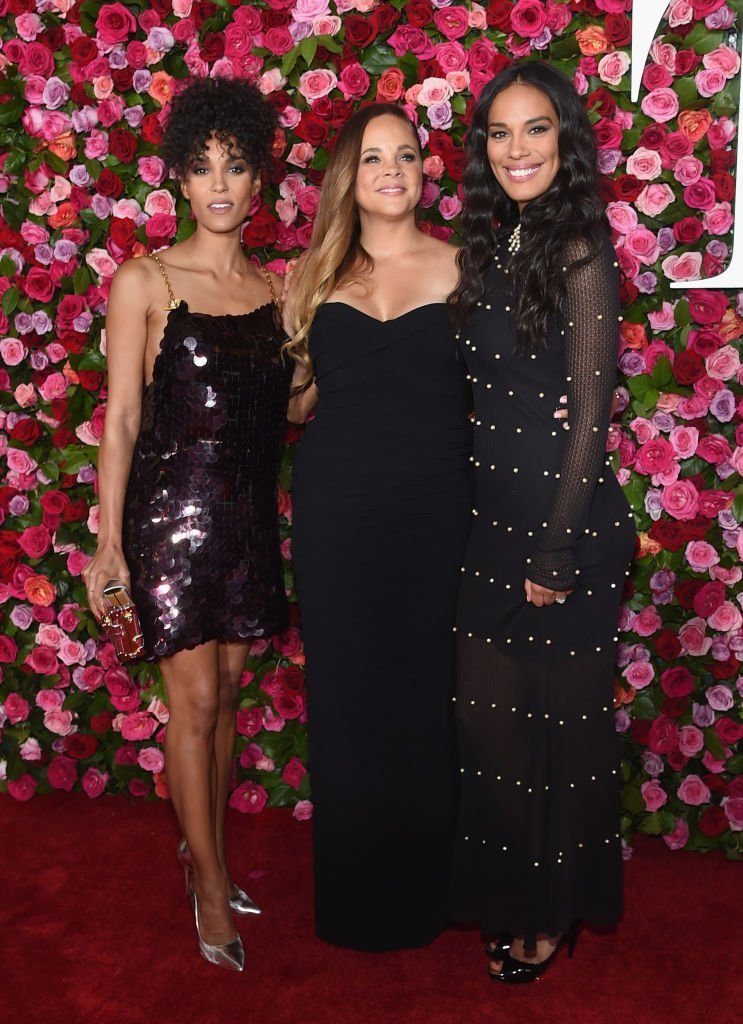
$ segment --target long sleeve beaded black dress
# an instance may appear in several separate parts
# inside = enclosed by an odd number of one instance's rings
[[[242,642],[273,635],[288,624],[278,532],[277,485],[278,460],[285,427],[291,368],[280,356],[284,336],[277,299],[242,315],[209,315],[189,310],[186,302],[176,300],[165,277],[172,302],[150,384],[144,389],[141,427],[135,447],[125,503],[122,539],[148,659],[167,656],[212,640]]]
[[[443,930],[454,818],[456,767],[452,705],[455,669],[454,626],[459,575],[468,531],[472,497],[470,393],[445,303],[427,304],[384,323],[341,301],[320,308],[309,340],[320,393],[317,415],[307,428],[295,462],[293,551],[306,650],[317,935],[329,942],[366,951],[423,946]]]
[[[566,319],[553,318],[545,347],[526,356],[514,354],[513,295],[506,241],[501,237],[484,295],[459,338],[474,388],[476,499],[458,606],[458,683],[456,702],[460,755],[460,803],[450,894],[450,913],[456,921],[479,921],[484,931],[527,935],[564,933],[576,918],[610,926],[621,912],[621,855],[619,831],[619,762],[613,712],[613,687],[616,629],[623,584],[636,537],[631,512],[605,454],[618,347],[618,275],[615,256],[608,237],[596,257],[567,275]],[[573,591],[563,604],[539,607],[525,601],[524,578],[551,589]],[[558,426],[552,414],[564,392],[568,395],[570,430]],[[576,243],[566,263],[586,249]]]

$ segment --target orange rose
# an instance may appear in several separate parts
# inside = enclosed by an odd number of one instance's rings
[[[724,314],[721,322],[718,328],[719,332],[726,341],[737,339],[743,336],[743,321],[733,308],[728,308]]]
[[[271,153],[274,158],[279,158],[283,152],[286,144],[286,135],[282,128],[276,128],[274,137],[271,148]]]
[[[162,799],[169,799],[170,796],[165,773],[154,773],[153,778],[155,782],[155,792],[158,797]]]
[[[611,49],[611,45],[603,29],[598,26],[592,26],[578,31],[577,30],[576,35],[581,53],[588,56],[594,56],[607,52]]]
[[[63,202],[58,208],[56,212],[48,217],[48,224],[54,229],[67,227],[76,220],[77,214],[74,208],[70,202]]]
[[[376,99],[381,102],[394,102],[398,100],[402,94],[404,85],[404,74],[400,68],[394,67],[388,69],[383,73],[378,81]]]
[[[173,87],[173,79],[167,72],[159,71],[154,73],[148,89],[148,93],[161,107],[171,100],[174,92]]]
[[[622,338],[627,348],[634,349],[640,349],[648,344],[648,340],[644,324],[633,323],[627,320],[623,320],[621,325],[620,332]]]
[[[24,589],[27,599],[33,604],[43,606],[48,606],[52,604],[56,597],[56,588],[45,575],[35,574],[26,578],[24,582]]]
[[[60,135],[51,142],[49,146],[50,151],[64,160],[68,161],[76,156],[75,136],[74,132],[70,131]]]
[[[707,109],[702,109],[698,110],[690,110],[682,111],[678,117],[678,123],[680,131],[694,143],[698,142],[706,133],[712,122],[712,117]]]
[[[623,704],[627,704],[631,703],[636,695],[636,690],[619,679],[615,679],[614,688],[614,707],[619,708]]]

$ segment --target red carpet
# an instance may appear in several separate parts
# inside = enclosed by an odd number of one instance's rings
[[[239,924],[247,952],[246,974],[235,976],[201,960],[174,855],[178,833],[170,805],[57,793],[22,804],[0,797],[0,1013],[5,1024],[99,1024],[465,1024],[698,1024],[707,1020],[730,1024],[743,1016],[743,933],[739,915],[743,867],[718,855],[671,853],[660,840],[639,840],[635,857],[627,864],[626,917],[616,933],[604,936],[582,932],[573,962],[563,957],[538,984],[519,989],[500,988],[486,977],[486,961],[474,931],[450,931],[427,949],[393,954],[361,954],[330,947],[313,938],[309,825],[295,822],[287,811],[266,811],[255,819],[231,813],[228,822],[234,872],[264,909],[262,917]]]

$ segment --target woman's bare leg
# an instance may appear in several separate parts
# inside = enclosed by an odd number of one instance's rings
[[[220,679],[218,645],[214,640],[189,651],[183,651],[160,661],[166,687],[170,715],[166,735],[166,765],[168,784],[175,810],[193,860],[195,889],[198,899],[202,938],[209,944],[227,944],[235,938],[236,932],[229,909],[226,881],[218,856],[214,828],[216,816],[217,769],[215,758],[215,739],[219,714]]]
[[[219,664],[219,702],[215,736],[215,763],[216,769],[214,805],[215,836],[217,856],[228,886],[228,892],[232,892],[232,881],[226,862],[224,843],[224,822],[233,764],[236,733],[236,710],[241,678],[249,649],[249,644],[219,644],[218,650]]]

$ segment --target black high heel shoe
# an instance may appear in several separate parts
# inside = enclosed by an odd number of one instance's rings
[[[572,960],[578,935],[578,927],[575,923],[561,936],[551,954],[541,962],[531,963],[518,960],[511,956],[507,949],[503,956],[494,958],[502,961],[501,971],[496,972],[489,968],[488,973],[491,979],[508,984],[524,984],[536,981],[544,974],[563,946],[567,946],[567,957]]]
[[[498,960],[503,959],[503,955],[509,951],[514,937],[509,933],[505,932],[501,932],[491,941],[485,943],[484,948],[487,957],[492,960]]]

